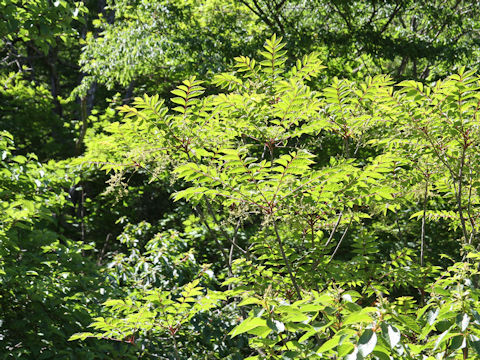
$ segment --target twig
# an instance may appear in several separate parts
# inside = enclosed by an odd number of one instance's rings
[[[353,214],[352,216],[349,223],[346,228],[342,235],[342,236],[339,241],[339,242],[336,247],[330,258],[329,262],[332,261],[333,258],[336,254],[342,242],[346,235],[351,224],[353,219]]]
[[[230,248],[228,262],[229,260],[229,267],[231,268],[232,265],[233,253],[234,246],[236,245],[236,239],[239,228],[241,224],[241,220],[238,220],[237,224],[234,230],[234,233],[231,239],[232,243]]]
[[[210,201],[207,199],[205,200],[209,213],[213,219],[213,220],[226,240],[230,241],[232,244],[234,246],[244,254],[249,255],[248,251],[240,247],[226,232],[219,222],[213,211]],[[236,233],[233,235],[236,236]]]
[[[327,247],[332,240],[340,222],[343,216],[343,210],[342,210],[339,215],[337,221],[334,226],[327,241],[324,246]]]
[[[211,233],[217,246],[222,254],[223,257],[228,267],[229,276],[233,275],[232,270],[227,253],[218,239],[218,238],[208,223],[204,214],[202,210],[198,206],[194,206],[194,209],[201,218],[208,231]]]
[[[292,271],[290,264],[287,258],[284,250],[283,243],[279,235],[279,234],[276,221],[274,218],[273,223],[273,225],[276,236],[276,239],[279,246],[280,251],[286,266],[293,285],[295,289],[297,295],[299,299],[302,299],[301,292],[296,280],[296,278]]]

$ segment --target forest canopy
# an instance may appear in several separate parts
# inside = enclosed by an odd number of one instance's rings
[[[480,52],[480,3],[460,0],[417,1],[340,0],[318,1],[288,0],[124,0],[82,1],[0,0],[0,359],[294,359],[391,360],[480,359],[480,219],[480,76],[477,72]]]

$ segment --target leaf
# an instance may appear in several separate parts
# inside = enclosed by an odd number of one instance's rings
[[[345,356],[350,353],[355,349],[355,347],[352,343],[346,342],[348,343],[342,343],[342,344],[338,346],[338,355],[340,358]]]
[[[282,354],[282,359],[287,360],[295,360],[299,358],[300,353],[297,351],[286,351],[286,352]]]
[[[285,327],[284,323],[281,322],[276,320],[267,319],[266,323],[268,324],[266,325],[276,333],[281,333],[285,331]]]
[[[175,97],[171,99],[172,102],[180,105],[185,105],[186,103],[185,99],[180,97]],[[183,107],[182,110],[183,112]]]
[[[459,327],[460,327],[461,332],[464,332],[467,328],[470,322],[470,317],[465,313],[461,314],[458,314],[456,318],[456,322]]]
[[[480,357],[480,340],[477,336],[470,334],[472,335],[469,335],[468,341],[471,346],[476,352]]]
[[[474,320],[477,325],[480,325],[480,315],[476,310],[472,310],[472,314],[475,320]]]
[[[435,350],[444,342],[454,335],[448,336],[452,327],[451,327],[445,331],[441,334],[439,335],[435,343],[433,350]]]
[[[20,164],[23,164],[27,162],[27,158],[25,156],[19,155],[17,155],[13,157],[12,160]]]
[[[309,330],[311,331],[307,331],[304,335],[302,335],[298,341],[300,343],[302,343],[309,339],[311,337],[317,334],[317,331],[315,330]]]
[[[254,297],[249,297],[244,299],[237,305],[240,306],[244,306],[254,304],[261,304],[262,301],[261,300]]]
[[[398,343],[399,343],[401,338],[401,334],[399,330],[395,327],[391,325],[386,323],[382,323],[381,325],[382,333],[383,338],[384,338],[392,350]]]
[[[439,313],[440,309],[436,308],[438,309],[428,311],[427,314],[427,322],[429,325],[433,325]]]
[[[421,330],[420,328],[414,319],[412,319],[412,317],[405,315],[397,315],[399,316],[394,316],[397,320],[404,324],[407,328],[417,333],[417,334],[421,332]]]
[[[236,336],[249,331],[257,327],[266,325],[266,321],[265,320],[261,318],[256,317],[254,318],[248,318],[241,323],[232,330],[229,334],[232,338]]]
[[[273,331],[267,326],[259,326],[247,331],[248,334],[251,334],[261,338],[265,338]]]
[[[95,335],[94,334],[89,332],[84,332],[82,333],[76,333],[71,336],[68,340],[69,341],[79,340],[83,340],[87,338],[87,337],[91,337]]]
[[[334,337],[326,341],[317,351],[317,352],[322,353],[326,352],[332,349],[338,345],[341,339],[341,336],[334,336]]]
[[[358,344],[358,350],[360,354],[364,357],[368,356],[374,349],[377,343],[377,336],[375,332],[374,332],[370,329],[366,329],[365,331],[359,339]]]
[[[354,313],[347,316],[343,322],[344,325],[352,324],[356,324],[366,322],[370,323],[374,320],[365,312],[365,309],[363,309],[359,311]]]
[[[390,354],[386,350],[382,349],[382,351],[376,350],[374,350],[372,354],[375,357],[373,358],[377,357],[380,360],[391,360]]]
[[[456,351],[460,349],[465,348],[466,344],[466,338],[462,335],[461,334],[454,336],[451,340],[450,345],[449,343],[448,349],[451,351]]]
[[[325,306],[321,305],[312,304],[308,304],[300,307],[300,311],[305,313],[310,312],[317,312],[323,309],[324,309]]]
[[[344,292],[342,295],[342,299],[348,302],[354,302],[360,298],[361,298],[361,296],[358,292],[353,290],[351,290]]]
[[[285,314],[285,315],[286,316],[281,319],[285,322],[301,322],[308,321],[310,318],[297,309],[293,307],[289,306],[279,306],[278,311]]]
[[[187,97],[187,93],[183,90],[177,89],[175,89],[171,91],[171,93],[180,97],[184,99]]]
[[[361,354],[359,353],[359,349],[355,347],[353,351],[354,352],[352,352],[345,356],[345,360],[361,360],[363,359]]]

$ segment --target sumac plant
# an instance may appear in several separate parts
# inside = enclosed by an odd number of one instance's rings
[[[239,56],[232,72],[215,75],[206,95],[203,82],[191,77],[174,89],[168,102],[148,94],[118,109],[125,115],[123,122],[110,124],[106,133],[89,137],[86,159],[115,174],[112,179],[121,184],[123,173],[140,172],[150,176],[151,181],[175,181],[178,190],[172,194],[173,201],[190,203],[219,256],[214,268],[219,278],[224,277],[224,298],[216,296],[217,301],[235,305],[237,325],[229,330],[230,337],[248,339],[248,346],[243,351],[245,359],[474,359],[480,357],[477,253],[479,166],[479,139],[480,79],[474,72],[462,70],[448,78],[431,85],[410,81],[394,84],[388,76],[370,77],[359,83],[334,78],[326,89],[314,90],[323,68],[315,52],[291,63],[280,39],[273,36],[259,53],[259,60]],[[168,330],[163,302],[136,303],[117,300],[105,303],[121,321],[109,319],[109,324],[122,323],[122,336],[134,333],[128,326],[146,325],[145,331]],[[206,292],[198,291],[191,297],[171,298],[166,289],[145,290],[144,299],[153,299],[157,293],[182,310],[179,330],[199,312],[211,312],[215,302],[203,307]],[[116,337],[116,330],[108,326],[108,337]],[[106,327],[97,321],[94,326],[98,331]],[[176,351],[173,358],[189,358]],[[174,337],[179,349],[183,339]],[[223,318],[231,324],[231,312]],[[438,257],[444,251],[449,257]]]

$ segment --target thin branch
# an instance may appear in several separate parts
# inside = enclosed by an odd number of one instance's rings
[[[472,227],[468,244],[471,245],[472,241],[476,234],[475,233],[475,222],[472,215],[472,193],[473,183],[474,179],[472,175],[472,169],[470,169],[470,182],[468,196],[468,202],[467,207],[466,209],[469,220],[471,227]]]
[[[255,7],[255,8],[251,6],[247,0],[238,0],[248,8],[263,21],[272,29],[276,28],[275,27],[274,24],[268,17],[260,6],[257,1],[254,0],[253,3]]]
[[[175,337],[176,336],[172,334],[171,336],[173,340],[174,349],[175,353],[174,356],[175,354],[175,360],[180,360],[180,356],[179,354],[177,342]]]
[[[103,246],[98,258],[97,262],[97,266],[98,264],[100,266],[101,264],[106,251],[109,240],[112,235],[111,233],[108,233],[106,237],[106,239]]]
[[[387,28],[393,20],[398,13],[401,8],[403,4],[403,2],[400,2],[395,8],[387,21],[381,29],[379,34],[377,35],[381,35]]]
[[[424,197],[423,206],[423,212],[421,228],[421,240],[420,261],[420,266],[423,267],[424,265],[424,254],[425,234],[425,227],[426,213],[426,209],[428,193],[428,175],[425,181]]]
[[[329,262],[332,261],[345,237],[348,231],[353,219],[353,215],[352,215],[349,223],[345,229],[343,233],[341,238],[340,238],[339,242],[336,247],[330,258]]]
[[[334,7],[336,11],[344,21],[349,31],[352,33],[353,31],[350,21],[346,13],[342,12],[335,2],[333,2],[333,7]],[[332,6],[329,7],[332,8]],[[330,3],[329,5],[331,5]]]
[[[458,177],[457,194],[456,193],[457,206],[463,233],[465,240],[466,244],[470,243],[469,242],[469,238],[468,233],[466,227],[466,223],[465,218],[463,212],[462,195],[463,185],[463,173],[465,162],[466,151],[466,147],[464,145],[462,152],[460,160],[460,165]]]
[[[234,233],[234,237],[232,238],[229,236],[219,222],[213,211],[210,201],[207,199],[205,200],[207,207],[208,211],[217,226],[225,239],[230,241],[234,247],[235,246],[238,249],[244,254],[248,255],[248,251],[245,250],[235,243],[234,239],[236,236],[236,232]]]
[[[462,148],[462,153],[461,153],[459,169],[458,176],[457,195],[456,193],[458,211],[462,228],[463,234],[465,239],[465,243],[468,244],[469,242],[469,238],[468,233],[466,227],[466,221],[463,212],[462,196],[464,171],[466,155],[466,153],[468,146],[468,141],[464,134],[464,142]],[[464,130],[463,125],[462,113],[461,111],[462,101],[461,94],[458,101],[458,108],[460,112],[461,129]]]
[[[221,252],[224,259],[228,267],[229,277],[233,274],[230,262],[228,261],[228,257],[229,258],[227,253],[218,239],[218,238],[215,233],[211,228],[202,210],[198,206],[194,206],[194,209],[201,218],[208,231],[211,233],[217,246]]]
[[[297,295],[299,299],[302,299],[301,292],[299,287],[297,283],[295,275],[294,275],[288,259],[286,256],[284,249],[283,243],[279,234],[276,221],[274,218],[273,223],[273,225],[276,237],[277,243],[278,243],[281,254],[286,266],[293,285],[295,289]]]
[[[330,242],[331,242],[343,216],[343,210],[342,210],[339,215],[333,229],[332,230],[328,239],[324,246],[328,246]]]
[[[236,245],[236,239],[240,225],[241,225],[241,220],[239,219],[236,226],[234,230],[234,233],[231,239],[232,243],[230,248],[228,262],[229,260],[229,267],[233,266],[232,265],[233,259],[233,252],[234,248]]]

